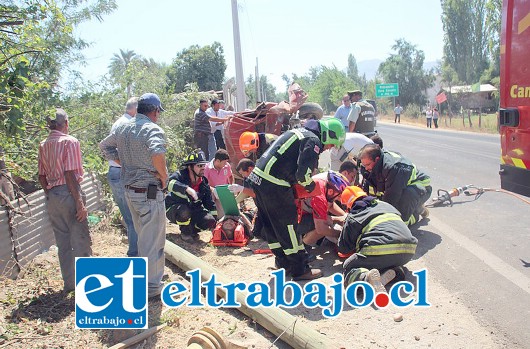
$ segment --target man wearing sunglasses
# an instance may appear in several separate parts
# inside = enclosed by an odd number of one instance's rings
[[[430,184],[430,177],[426,174],[418,170],[412,162],[402,156],[401,154],[381,149],[378,144],[368,144],[361,149],[359,153],[359,159],[361,167],[361,172],[363,176],[363,189],[369,193],[374,193],[377,197],[393,206],[399,211],[404,222],[409,226],[418,222],[420,216],[424,218],[428,216],[429,212],[423,205],[429,198],[432,192],[432,188]]]
[[[204,154],[201,150],[195,150],[186,158],[182,165],[182,168],[171,175],[168,181],[168,194],[165,200],[166,206],[166,215],[170,222],[178,224],[181,232],[181,237],[184,241],[191,242],[199,238],[198,233],[203,230],[209,230],[214,228],[216,224],[216,220],[214,217],[217,213],[215,204],[213,200],[208,180],[204,177],[205,167],[208,162]]]

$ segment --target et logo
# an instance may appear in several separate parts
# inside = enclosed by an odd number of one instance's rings
[[[115,329],[119,328],[132,329],[146,329],[148,322],[147,299],[147,258],[131,257],[118,258],[90,257],[78,257],[75,263],[76,282],[75,293],[75,314],[76,328],[85,329]]]

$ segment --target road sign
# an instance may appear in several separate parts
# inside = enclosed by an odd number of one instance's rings
[[[395,97],[399,96],[399,88],[398,83],[390,83],[388,84],[376,84],[376,96],[377,98],[386,97]]]

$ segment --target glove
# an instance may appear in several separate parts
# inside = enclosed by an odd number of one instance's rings
[[[229,184],[228,187],[229,191],[233,193],[233,194],[237,194],[243,191],[244,187],[242,185],[236,184]]]
[[[198,195],[196,191],[192,188],[191,187],[187,187],[186,189],[186,193],[194,200],[192,201],[197,201],[198,199]]]

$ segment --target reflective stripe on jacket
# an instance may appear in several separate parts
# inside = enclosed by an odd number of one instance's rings
[[[323,150],[323,146],[319,138],[312,131],[302,128],[287,131],[276,140],[258,160],[256,166],[253,171],[254,174],[272,183],[282,186],[290,186],[297,183],[303,186],[309,185],[314,182],[311,177],[314,169],[317,168],[319,156]]]
[[[379,255],[398,254],[405,253],[414,254],[416,249],[417,239],[413,236],[406,224],[402,220],[399,211],[389,204],[378,200],[372,197],[367,197],[357,201],[348,214],[342,231],[338,241],[338,252],[347,253],[354,251],[366,255]]]

